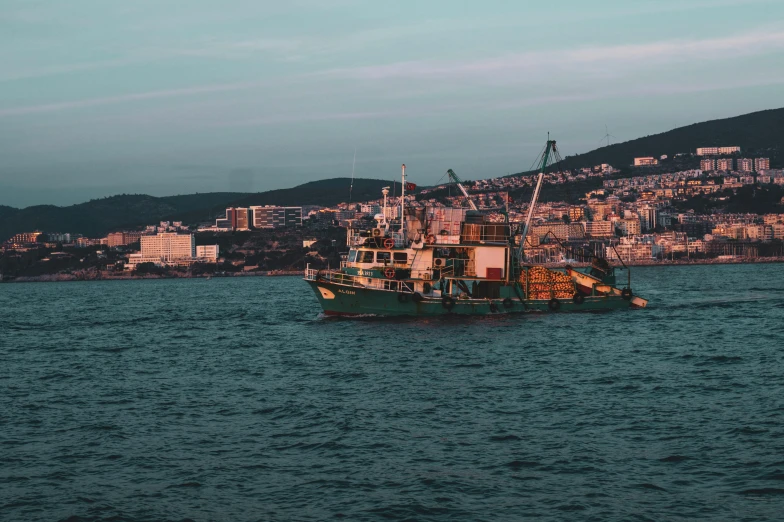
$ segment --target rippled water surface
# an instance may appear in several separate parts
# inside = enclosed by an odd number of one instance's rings
[[[781,265],[637,268],[632,272],[635,291],[651,299],[650,308],[641,311],[432,320],[324,319],[309,287],[297,278],[233,278],[206,280],[160,280],[0,285],[0,520],[321,520],[338,517],[354,520],[514,520],[524,517],[544,519],[733,520],[781,519],[784,514],[784,278]]]

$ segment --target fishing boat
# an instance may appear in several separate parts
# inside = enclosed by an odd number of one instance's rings
[[[559,158],[555,140],[548,140],[539,162],[540,167],[535,189],[524,225],[510,222],[505,210],[503,222],[495,222],[476,208],[456,175],[450,170],[450,177],[457,183],[472,208],[406,207],[405,190],[413,188],[406,180],[406,167],[402,166],[401,195],[398,206],[388,207],[389,186],[383,189],[383,213],[376,215],[373,228],[348,228],[348,254],[338,269],[306,269],[305,280],[312,288],[326,315],[433,316],[452,314],[465,315],[483,315],[534,312],[602,311],[645,307],[648,301],[633,294],[628,266],[626,281],[618,285],[615,270],[605,259],[595,259],[588,270],[569,267],[553,269],[527,262],[525,252],[526,240],[545,171],[554,158]]]

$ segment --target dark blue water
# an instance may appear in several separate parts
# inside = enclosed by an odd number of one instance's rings
[[[0,520],[320,520],[342,517],[352,520],[503,520],[534,519],[742,520],[781,519],[784,515],[784,278],[781,265],[641,268],[633,270],[635,291],[651,299],[648,310],[597,314],[522,316],[452,320],[322,320],[312,291],[298,278],[256,278],[21,284],[0,285]]]

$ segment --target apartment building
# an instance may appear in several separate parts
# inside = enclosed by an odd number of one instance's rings
[[[732,158],[721,158],[716,161],[716,170],[721,171],[734,171],[734,162]]]
[[[716,169],[716,163],[715,159],[709,158],[707,158],[700,161],[700,169],[703,171],[715,171]]]
[[[737,170],[740,172],[752,172],[754,169],[754,163],[753,159],[747,158],[739,158],[737,161]]]
[[[770,162],[769,158],[756,158],[754,161],[754,170],[758,172],[768,170],[770,169]]]
[[[251,221],[253,228],[262,229],[288,227],[295,226],[302,226],[302,207],[255,206],[250,207],[252,219]]]

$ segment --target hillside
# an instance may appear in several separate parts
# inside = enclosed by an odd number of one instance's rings
[[[738,145],[742,148],[741,156],[770,156],[772,168],[781,168],[784,164],[784,108],[751,113],[734,117],[697,123],[658,134],[643,137],[625,142],[602,147],[586,153],[565,157],[559,168],[572,169],[608,163],[617,168],[623,168],[632,165],[635,157],[668,155],[671,159],[676,153],[694,153],[698,147]],[[691,167],[699,167],[698,162],[693,158]]]
[[[330,206],[349,200],[350,178],[334,178],[306,183],[293,188],[268,191],[254,194],[234,193],[209,193],[173,196],[157,198],[145,195],[120,195],[66,207],[46,205],[17,209],[0,205],[0,242],[18,232],[35,230],[80,233],[92,237],[102,236],[114,230],[152,224],[162,220],[182,220],[189,224],[213,219],[229,206],[273,205],[294,206],[309,205]],[[632,175],[633,157],[667,155],[671,157],[680,152],[694,152],[697,147],[708,146],[739,145],[743,150],[742,156],[770,156],[772,168],[784,167],[784,108],[757,112],[735,117],[698,123],[666,132],[604,147],[582,154],[566,157],[560,167],[570,169],[605,163],[624,169],[624,176]],[[555,200],[575,201],[587,191],[601,186],[599,180],[591,180],[586,182],[543,187],[542,201]],[[355,179],[351,200],[358,202],[379,198],[382,186],[391,186],[393,194],[399,194],[401,184],[379,179]],[[676,170],[698,167],[698,158],[687,157],[682,160],[669,160],[660,166],[660,170]],[[530,189],[517,189],[511,195],[517,200],[530,197]],[[634,169],[636,173],[653,172],[657,169]],[[447,194],[438,191],[425,196],[429,198]]]
[[[161,197],[154,197],[146,195],[121,195],[98,199],[75,205],[64,207],[42,205],[18,209],[0,205],[0,242],[19,232],[37,230],[48,232],[67,232],[84,234],[89,237],[98,237],[119,229],[133,228],[157,223],[162,220],[180,220],[190,223],[202,222],[223,214],[225,207],[233,206],[265,205],[269,204],[294,206],[309,205],[329,206],[348,200],[350,178],[337,178],[306,183],[297,187],[253,194],[235,193],[210,193]],[[359,201],[378,198],[382,187],[393,185],[389,180],[355,179],[352,200]],[[399,182],[394,189],[399,193]]]

